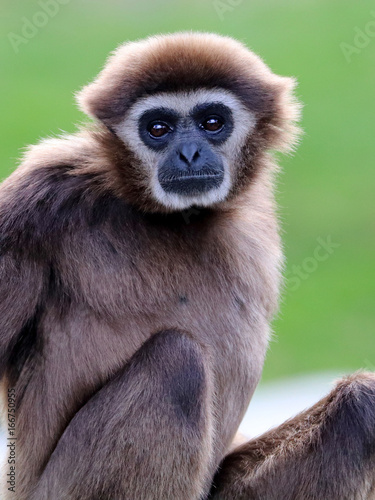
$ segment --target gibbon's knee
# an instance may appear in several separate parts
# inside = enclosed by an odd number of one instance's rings
[[[32,499],[37,500],[63,499],[72,500],[91,500],[96,497],[105,500],[119,500],[141,498],[145,500],[172,500],[199,499],[209,487],[206,475],[211,456],[209,389],[203,350],[197,342],[187,335],[174,330],[159,332],[144,343],[121,372],[95,395],[73,418],[59,442],[45,470]],[[77,456],[86,458],[77,463]]]
[[[366,459],[375,459],[375,373],[370,373],[356,373],[341,380],[332,393],[332,414],[328,413],[326,418],[322,426],[322,437],[327,439],[338,446],[341,444],[346,446],[354,466],[356,460],[359,467],[364,466]]]
[[[365,500],[373,498],[375,482],[375,373],[358,373],[341,380],[329,395],[313,407],[273,430],[239,447],[225,458],[215,478],[210,498],[217,500],[241,499],[270,500]]]
[[[139,354],[139,362],[149,361],[149,366],[159,380],[160,385],[169,397],[169,403],[174,410],[177,417],[192,424],[198,423],[202,416],[202,407],[207,394],[207,380],[204,357],[201,346],[187,334],[174,330],[166,330],[155,335],[145,343]]]

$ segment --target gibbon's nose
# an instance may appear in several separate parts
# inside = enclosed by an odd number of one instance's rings
[[[180,160],[190,167],[200,158],[200,154],[198,145],[196,143],[192,142],[187,142],[178,147],[178,152],[177,150]]]

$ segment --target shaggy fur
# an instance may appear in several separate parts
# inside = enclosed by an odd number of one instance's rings
[[[375,374],[358,373],[341,381],[331,393],[312,408],[285,423],[281,426],[250,442],[240,446],[223,461],[215,478],[211,498],[217,500],[256,500],[260,499],[277,500],[373,500],[375,496]]]
[[[5,396],[8,387],[16,388],[17,477],[16,492],[6,496],[20,500],[198,500],[208,496],[214,474],[230,448],[233,438],[260,377],[269,336],[269,324],[277,307],[282,259],[272,191],[275,165],[269,150],[290,148],[294,143],[298,106],[291,95],[292,81],[275,76],[255,55],[231,39],[205,34],[177,34],[126,45],[114,54],[97,80],[78,96],[83,110],[102,121],[74,135],[45,141],[29,150],[19,168],[0,186],[0,365]],[[257,118],[236,156],[235,171],[230,194],[225,201],[207,208],[196,207],[188,212],[172,212],[151,196],[146,169],[134,151],[113,132],[134,103],[148,94],[216,87],[233,93]],[[254,443],[234,452],[225,461],[215,483],[222,498],[268,498],[267,482],[279,480],[278,498],[288,498],[282,475],[286,456],[290,466],[288,488],[298,482],[306,500],[316,499],[317,486],[309,481],[316,474],[324,500],[335,490],[348,498],[354,484],[368,492],[368,465],[374,456],[369,443],[374,415],[368,397],[357,398],[357,412],[366,431],[342,423],[352,421],[344,402],[351,398],[340,390],[335,401],[345,417],[330,420],[330,403],[322,401],[322,419],[313,419],[316,436],[326,436],[329,443],[346,446],[346,430],[359,440],[353,464],[359,469],[348,486],[331,484],[333,466],[340,470],[339,478],[349,473],[351,461],[337,453],[326,472],[318,468],[324,447],[313,448],[304,436],[294,448],[293,423],[274,432],[286,453],[275,452],[274,437],[259,441],[260,465],[254,461]],[[265,487],[255,491],[252,480],[260,466]],[[299,458],[311,453],[312,472]],[[366,382],[369,392],[374,390],[373,378]]]

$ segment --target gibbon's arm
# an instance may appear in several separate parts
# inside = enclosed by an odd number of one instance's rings
[[[54,255],[58,252],[61,236],[66,229],[70,219],[71,207],[76,205],[87,185],[88,176],[70,175],[75,167],[89,161],[94,155],[88,147],[86,138],[78,134],[74,136],[65,136],[60,139],[48,139],[35,146],[30,147],[21,164],[0,186],[0,378],[4,373],[7,362],[18,339],[29,331],[42,299],[42,293],[46,288],[52,275]]]
[[[342,380],[332,392],[313,407],[275,429],[239,447],[225,458],[215,478],[210,498],[217,500],[375,500],[375,373],[359,373]]]
[[[28,327],[32,322],[37,309],[42,290],[44,278],[42,268],[40,264],[8,252],[1,251],[0,256],[0,377],[2,377],[9,361],[13,349],[24,330],[26,336]]]
[[[27,334],[35,316],[41,296],[46,275],[46,267],[33,248],[29,230],[32,230],[32,224],[30,219],[33,208],[33,203],[27,204],[23,191],[23,181],[14,173],[0,187],[0,378],[4,375],[7,365],[11,360],[12,351],[20,337]]]

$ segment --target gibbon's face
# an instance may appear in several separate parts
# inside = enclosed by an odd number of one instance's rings
[[[229,91],[217,89],[213,90],[202,89],[193,91],[161,93],[140,99],[131,107],[122,121],[114,127],[115,132],[137,157],[146,171],[149,184],[147,188],[155,200],[170,209],[184,209],[194,206],[208,206],[225,200],[230,191],[234,179],[236,160],[246,139],[254,129],[256,124],[255,115],[251,112]]]

